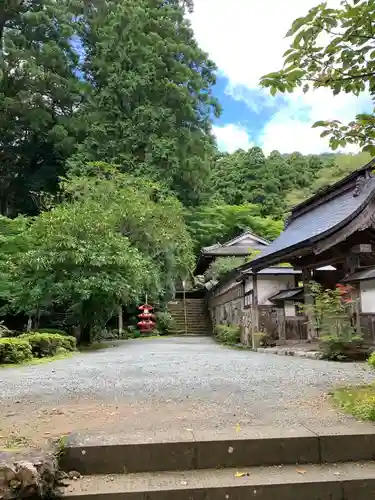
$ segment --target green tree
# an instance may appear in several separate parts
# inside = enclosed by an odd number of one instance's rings
[[[25,248],[7,260],[13,281],[18,287],[9,299],[9,308],[15,312],[23,312],[35,316],[61,308],[65,309],[68,323],[80,325],[84,341],[90,341],[96,329],[101,329],[114,314],[119,305],[133,306],[149,292],[151,299],[168,298],[172,284],[179,277],[185,277],[193,265],[190,239],[185,227],[180,204],[175,198],[162,196],[156,185],[148,184],[119,173],[110,166],[97,164],[91,167],[91,176],[71,176],[63,182],[66,201],[41,214],[21,235]]]
[[[259,213],[259,206],[248,204],[241,205],[228,205],[206,206],[191,210],[187,216],[187,221],[188,227],[194,241],[196,254],[202,247],[209,246],[216,243],[223,243],[238,235],[238,234],[247,229],[264,238],[272,240],[278,236],[283,228],[283,222],[267,217],[261,217]]]
[[[280,219],[286,214],[288,206],[286,200],[288,194],[291,190],[307,188],[319,174],[320,170],[327,162],[318,156],[305,156],[297,152],[289,155],[282,155],[277,151],[273,151],[267,158],[259,147],[255,147],[247,151],[240,150],[232,154],[221,155],[216,158],[211,177],[212,190],[214,194],[211,204],[221,204],[240,205],[248,202],[254,207],[258,207],[258,215]]]
[[[84,21],[82,37],[86,55],[84,73],[94,90],[81,112],[87,124],[86,137],[78,153],[72,160],[72,168],[79,171],[85,161],[106,161],[120,166],[122,170],[163,183],[186,204],[195,204],[201,199],[209,174],[214,142],[211,133],[211,116],[219,113],[218,104],[212,95],[211,88],[215,81],[215,66],[198,46],[180,1],[174,0],[114,0],[95,7],[88,11]]]
[[[273,96],[277,92],[292,92],[295,88],[302,87],[304,92],[318,88],[330,88],[335,96],[342,92],[358,95],[368,91],[374,102],[375,94],[375,37],[374,33],[375,15],[375,0],[342,0],[339,8],[329,8],[325,1],[310,10],[306,16],[295,20],[286,36],[293,37],[290,48],[284,53],[284,68],[280,71],[265,75],[261,80],[261,85],[270,89]],[[321,135],[330,137],[330,148],[345,147],[347,143],[360,145],[365,150],[375,154],[375,121],[374,114],[359,114],[350,124],[343,124],[337,120],[316,122],[313,126],[326,128]]]
[[[75,150],[75,111],[81,100],[83,84],[75,73],[79,58],[71,42],[76,30],[73,15],[75,6],[71,0],[62,0],[58,2],[51,0],[3,0],[0,4],[0,213],[12,216],[20,212],[37,213],[34,194],[44,191],[54,191],[57,186],[58,176],[65,172],[65,160]]]
[[[295,188],[290,191],[287,196],[287,203],[289,207],[296,205],[323,189],[333,184],[369,162],[371,159],[370,153],[363,152],[357,155],[347,154],[339,154],[334,157],[327,159],[326,165],[319,169],[317,176],[310,180],[309,184],[305,185],[301,188]]]

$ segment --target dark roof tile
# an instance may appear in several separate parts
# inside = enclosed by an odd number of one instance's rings
[[[289,224],[276,240],[263,250],[261,254],[252,262],[253,267],[260,269],[278,261],[278,257],[284,256],[295,248],[317,241],[324,236],[343,226],[362,210],[369,198],[371,198],[375,191],[375,178],[371,178],[362,188],[357,196],[353,196],[353,183],[348,184],[348,189],[333,197],[329,200],[316,206],[311,207],[310,211],[305,211],[290,220]]]
[[[366,268],[356,272],[342,280],[342,282],[346,282],[347,283],[366,280],[375,279],[375,266],[367,268]]]

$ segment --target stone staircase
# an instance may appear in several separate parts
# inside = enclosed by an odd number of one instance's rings
[[[78,476],[71,471],[78,471],[83,477],[70,481],[64,492],[64,498],[74,500],[244,500],[369,500],[375,498],[375,465],[373,461],[375,454],[375,428],[371,426],[359,426],[354,429],[308,430],[304,427],[289,429],[264,428],[200,430],[194,431],[187,429],[177,433],[145,435],[111,436],[81,436],[71,437],[61,456],[61,468],[73,476]]]
[[[205,308],[205,303],[203,298],[186,298],[186,322],[187,326],[186,331],[188,335],[206,335],[211,333],[210,327]],[[171,333],[176,335],[185,334],[185,324],[184,303],[182,299],[177,299],[168,303],[168,310],[174,319],[174,328]]]

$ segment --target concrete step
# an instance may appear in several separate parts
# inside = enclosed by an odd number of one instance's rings
[[[367,500],[375,498],[375,463],[344,463],[335,465],[282,466],[234,469],[128,474],[108,476],[87,476],[70,482],[64,493],[65,498],[73,500],[118,500],[247,500],[251,499],[272,500]]]
[[[316,428],[309,430],[303,426],[290,428],[262,427],[197,430],[186,429],[175,432],[147,434],[143,433],[135,434],[129,429],[128,434],[87,436],[81,435],[69,436],[60,463],[61,469],[67,471],[75,470],[85,475],[96,474],[120,474],[124,472],[133,473],[242,467],[254,467],[267,465],[314,464],[373,460],[375,456],[375,429],[374,425],[356,424],[339,428],[321,429],[318,422]]]

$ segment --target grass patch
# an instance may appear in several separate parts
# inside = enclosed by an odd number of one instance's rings
[[[336,389],[332,394],[333,400],[338,407],[347,413],[349,413],[361,420],[375,421],[375,384],[369,385],[355,386]]]
[[[37,365],[44,364],[59,360],[65,359],[72,356],[78,352],[77,351],[75,351],[71,352],[61,353],[54,356],[39,358],[34,358],[30,360],[21,363],[9,364],[0,364],[0,368],[17,368],[32,365]]]
[[[110,340],[109,342],[95,342],[89,345],[82,345],[78,346],[78,351],[82,353],[106,349],[113,347],[115,347],[115,344],[112,344]]]
[[[8,436],[0,436],[0,451],[4,451],[8,452],[17,451],[30,447],[30,441],[28,438],[18,435],[12,435]]]

